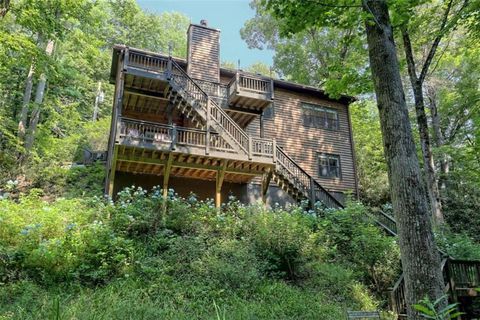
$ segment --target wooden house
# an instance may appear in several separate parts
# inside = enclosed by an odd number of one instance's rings
[[[313,203],[319,202],[328,207],[341,207],[347,192],[357,193],[357,185],[349,106],[353,98],[345,96],[333,100],[319,89],[269,77],[220,67],[220,30],[209,28],[203,20],[201,24],[191,24],[187,32],[188,42],[187,60],[119,45],[114,47],[111,75],[115,90],[111,129],[108,149],[106,193],[114,195],[121,187],[135,185],[148,187],[159,185],[165,190],[172,188],[181,195],[187,196],[191,191],[202,198],[214,198],[218,207],[230,194],[247,203],[262,200],[268,203],[284,204],[306,199]]]

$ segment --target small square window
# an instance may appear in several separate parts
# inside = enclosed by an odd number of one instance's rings
[[[321,177],[332,178],[341,178],[340,160],[340,156],[339,155],[329,154],[325,154],[321,153],[323,154],[319,154],[319,158],[318,162],[319,168],[319,176]]]

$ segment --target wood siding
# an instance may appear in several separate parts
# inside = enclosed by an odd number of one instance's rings
[[[281,89],[275,89],[274,117],[264,120],[264,132],[265,138],[275,138],[278,145],[283,147],[286,152],[306,171],[321,183],[328,190],[337,192],[356,191],[356,182],[350,130],[350,123],[347,105],[342,104],[318,98],[313,95],[307,95]],[[310,103],[335,109],[338,113],[339,125],[339,131],[304,126],[302,116],[302,102]],[[341,179],[319,177],[318,166],[318,156],[319,152],[340,155]],[[260,136],[260,120],[258,116],[247,128],[247,132],[255,136]]]
[[[219,42],[220,38],[220,31],[218,30],[198,25],[191,24],[188,30],[188,46],[187,59],[188,63],[187,68],[187,72],[192,78],[215,82],[218,83],[220,80],[220,46]]]

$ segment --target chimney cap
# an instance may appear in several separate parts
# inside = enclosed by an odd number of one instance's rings
[[[200,25],[206,27],[208,26],[208,21],[206,19],[202,19],[200,22]]]

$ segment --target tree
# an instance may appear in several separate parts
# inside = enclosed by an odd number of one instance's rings
[[[13,179],[19,174],[25,174],[30,180],[42,174],[42,170],[63,162],[72,162],[79,158],[83,147],[102,148],[100,143],[92,143],[88,136],[92,131],[91,120],[98,88],[98,83],[102,81],[102,88],[105,92],[105,103],[98,105],[98,137],[108,136],[103,130],[108,130],[107,122],[110,117],[113,86],[109,84],[111,61],[111,48],[113,44],[122,43],[168,54],[169,44],[173,49],[173,55],[186,57],[186,45],[185,34],[190,19],[178,13],[163,13],[158,15],[142,12],[134,0],[115,1],[101,0],[97,1],[57,0],[11,0],[10,11],[0,21],[0,163],[0,185],[3,180]],[[46,50],[49,40],[56,42],[51,57]],[[31,149],[27,152],[24,147],[27,133]],[[33,120],[35,126],[29,128]],[[26,160],[20,163],[18,158]]]
[[[371,82],[368,71],[368,57],[364,44],[365,36],[358,32],[359,25],[351,24],[343,28],[331,25],[325,26],[312,25],[288,37],[282,37],[275,19],[268,11],[263,9],[259,0],[251,1],[251,6],[256,12],[255,16],[246,22],[240,33],[250,48],[264,49],[266,48],[274,50],[273,66],[279,76],[296,82],[319,87],[332,96],[348,93],[353,95],[372,91]]]
[[[361,4],[355,1],[345,1],[340,4],[332,1],[312,2],[299,2],[292,0],[277,1],[267,0],[265,5],[278,19],[283,34],[293,34],[313,25],[332,24],[347,26],[363,21],[367,38],[370,66],[378,105],[385,154],[389,176],[393,208],[397,223],[401,255],[406,287],[407,313],[410,320],[421,318],[411,306],[426,296],[436,300],[443,295],[443,278],[440,267],[440,259],[435,245],[431,227],[429,206],[427,192],[420,176],[420,171],[401,79],[393,31],[387,2],[383,0],[363,0]]]
[[[411,87],[412,87],[415,104],[415,108],[423,159],[425,180],[429,194],[432,212],[435,222],[439,224],[444,222],[439,189],[435,169],[435,164],[432,152],[431,140],[430,138],[424,99],[423,86],[431,65],[435,58],[440,42],[447,34],[450,30],[454,29],[457,23],[468,5],[468,0],[455,1],[449,0],[436,5],[432,5],[433,8],[425,8],[423,14],[414,15],[410,14],[406,15],[407,20],[401,27],[401,31]],[[428,54],[422,63],[417,63],[410,37],[412,27],[418,30],[419,25],[426,24],[422,21],[436,21],[436,19],[428,19],[428,17],[434,17],[438,15],[436,11],[444,11],[440,13],[440,24],[432,39],[428,49]],[[408,13],[413,13],[409,9]]]

